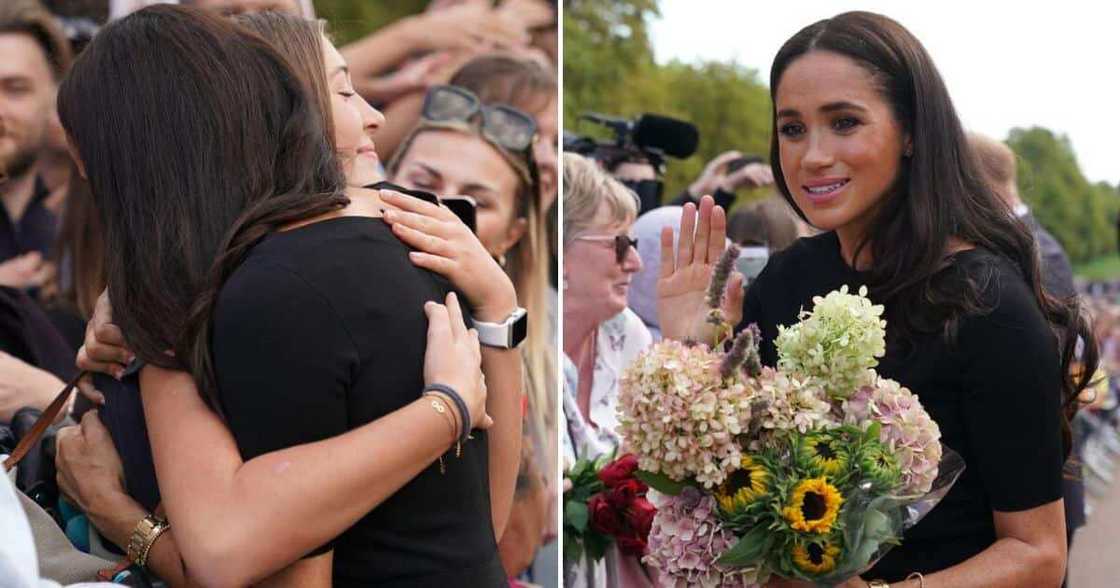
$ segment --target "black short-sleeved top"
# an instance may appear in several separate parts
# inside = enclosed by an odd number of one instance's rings
[[[427,328],[423,305],[428,300],[442,302],[451,287],[443,278],[413,265],[404,246],[380,218],[342,217],[271,235],[255,246],[223,286],[215,311],[212,347],[221,404],[244,459],[291,446],[326,439],[368,423],[416,400],[422,391]],[[334,540],[334,586],[498,586],[505,582],[491,524],[486,434],[476,431],[457,459],[453,450],[445,456],[446,474],[435,462]],[[371,458],[390,447],[368,447]]]
[[[1010,261],[985,250],[975,249],[957,253],[948,272],[962,272],[982,286],[982,297],[991,312],[962,318],[955,343],[949,344],[940,334],[915,338],[906,345],[894,339],[888,320],[887,352],[876,370],[910,388],[940,427],[943,444],[960,453],[967,465],[964,473],[939,506],[905,534],[902,546],[895,548],[864,576],[897,582],[913,571],[929,573],[955,565],[986,549],[996,540],[992,511],[1021,511],[1061,499],[1063,448],[1060,431],[1060,361],[1057,344],[1022,275]],[[761,353],[764,365],[775,365],[777,326],[795,324],[800,308],[811,309],[813,296],[824,295],[846,284],[854,290],[867,281],[844,262],[835,232],[801,240],[774,256],[746,293],[743,325],[757,321],[764,341]]]

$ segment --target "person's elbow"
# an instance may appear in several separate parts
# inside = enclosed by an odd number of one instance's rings
[[[180,546],[186,569],[192,582],[203,588],[240,588],[250,585],[268,575],[263,570],[255,569],[254,562],[260,561],[245,549],[250,539],[241,537],[235,532],[229,533],[217,532],[191,545],[184,544]]]
[[[1032,570],[1032,581],[1038,582],[1037,586],[1049,586],[1056,587],[1061,586],[1065,578],[1067,555],[1065,544],[1045,544],[1031,547],[1029,558],[1024,569]]]

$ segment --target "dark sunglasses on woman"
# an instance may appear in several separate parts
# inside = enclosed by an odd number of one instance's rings
[[[617,235],[615,236],[584,236],[576,237],[576,240],[599,242],[613,242],[616,258],[616,262],[621,265],[626,259],[631,247],[636,249],[639,241],[626,235]]]

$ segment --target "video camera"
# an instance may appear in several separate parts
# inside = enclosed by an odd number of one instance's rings
[[[690,123],[667,116],[645,113],[632,120],[595,113],[585,113],[580,118],[609,128],[613,134],[613,140],[601,141],[591,137],[577,135],[564,131],[564,151],[577,153],[597,161],[613,174],[621,163],[648,163],[654,170],[655,179],[617,178],[636,193],[642,212],[660,205],[665,157],[671,157],[681,159],[689,157],[696,152],[699,141],[699,130]]]

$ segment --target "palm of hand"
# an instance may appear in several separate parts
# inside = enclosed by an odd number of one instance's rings
[[[657,287],[658,295],[658,310],[662,330],[664,337],[680,340],[687,338],[702,340],[705,334],[704,319],[706,312],[706,292],[713,270],[713,265],[705,263],[694,263],[677,269],[672,273],[659,279]]]

